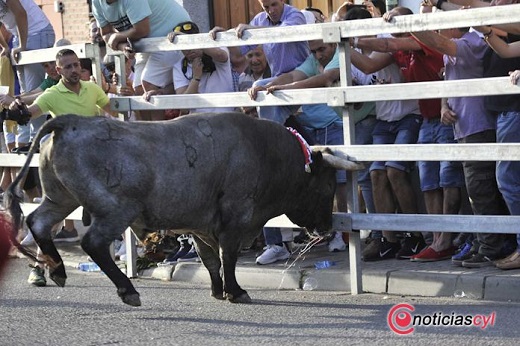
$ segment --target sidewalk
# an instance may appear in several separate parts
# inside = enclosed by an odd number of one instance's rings
[[[423,263],[411,262],[404,260],[386,260],[377,262],[362,263],[363,287],[364,292],[414,296],[430,296],[434,297],[449,296],[465,297],[465,299],[480,299],[500,301],[520,301],[520,270],[503,271],[492,267],[477,269],[469,269],[453,266],[450,261]],[[315,278],[317,283],[316,291],[350,291],[350,282],[348,260],[348,251],[337,253],[329,253],[326,246],[313,247],[308,253],[299,257],[298,252],[294,253],[288,261],[262,266],[256,265],[255,260],[257,253],[250,251],[239,256],[236,272],[239,284],[246,288],[250,287],[276,289],[299,289],[307,277]],[[188,263],[184,262],[176,265],[150,268],[139,273],[141,278],[146,278],[196,283],[210,285],[208,272],[201,263]],[[87,261],[87,256],[78,245],[60,245],[57,246],[68,268],[78,268],[78,264]],[[331,268],[316,270],[314,263],[326,260],[336,262]]]

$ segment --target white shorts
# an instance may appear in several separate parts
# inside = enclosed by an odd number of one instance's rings
[[[149,57],[149,53],[136,53],[135,55],[134,72],[134,77],[132,82],[134,88],[141,86],[142,82],[142,73]]]
[[[163,88],[173,83],[173,65],[184,57],[181,51],[162,51],[158,52],[150,53],[149,57],[142,71],[141,81],[145,81],[161,88]],[[135,71],[137,76],[137,68]]]

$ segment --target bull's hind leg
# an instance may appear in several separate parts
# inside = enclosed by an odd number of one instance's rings
[[[221,300],[225,299],[223,282],[222,280],[220,271],[221,267],[221,263],[218,252],[218,244],[210,239],[206,239],[202,240],[196,236],[193,236],[198,254],[202,262],[209,272],[211,281],[211,295],[217,299]],[[210,246],[206,243],[209,243],[213,246]]]
[[[240,287],[236,279],[236,265],[239,251],[242,245],[242,237],[234,231],[227,231],[221,233],[219,237],[220,255],[223,270],[224,284],[224,290],[229,301],[233,303],[251,303],[251,299],[247,292]],[[240,230],[247,233],[248,232],[241,227],[233,227],[233,230]]]
[[[117,266],[110,255],[109,248],[110,244],[128,227],[128,224],[116,224],[105,219],[101,218],[96,218],[94,215],[92,224],[82,240],[81,245],[84,250],[108,277],[114,284],[117,288],[117,293],[124,303],[133,306],[141,306],[140,296],[129,279]],[[113,220],[119,220],[116,214],[109,217]]]
[[[66,207],[58,205],[48,199],[44,199],[40,206],[28,216],[26,222],[33,236],[43,255],[43,260],[49,268],[50,277],[58,286],[63,287],[67,278],[64,265],[61,257],[52,240],[52,236],[51,231],[54,225],[60,222],[74,210],[77,206],[72,204]]]

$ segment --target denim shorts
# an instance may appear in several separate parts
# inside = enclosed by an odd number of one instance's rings
[[[421,191],[426,191],[435,190],[440,188],[459,187],[464,186],[464,175],[461,161],[420,161],[417,163],[419,171]],[[450,125],[445,125],[441,123],[439,118],[435,119],[424,119],[419,134],[418,144],[435,144],[456,143],[454,138],[453,127]]]
[[[410,114],[397,121],[390,122],[378,120],[374,128],[373,134],[373,144],[416,144],[417,142],[419,132],[422,122],[422,115]],[[377,170],[386,170],[386,167],[391,167],[404,172],[410,172],[416,162],[404,161],[374,161],[370,167],[370,171]]]
[[[314,141],[314,143],[322,145],[344,145],[343,128],[342,122],[338,120],[325,128],[318,129],[314,129],[309,127],[304,127],[308,134]],[[336,177],[338,183],[347,183],[346,171],[342,170],[337,170]]]

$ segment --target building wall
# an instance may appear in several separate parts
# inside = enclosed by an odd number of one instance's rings
[[[63,27],[63,37],[69,40],[73,43],[79,43],[88,42],[89,5],[87,0],[61,0],[63,3],[63,11],[62,15]],[[57,39],[62,38],[57,36]]]

